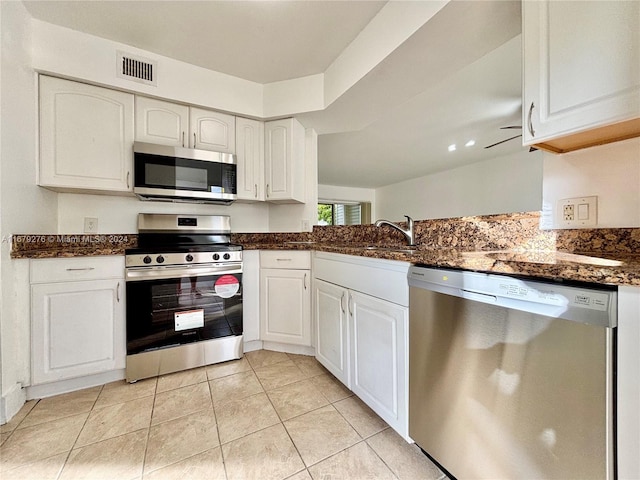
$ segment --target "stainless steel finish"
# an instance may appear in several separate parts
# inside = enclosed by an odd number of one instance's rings
[[[125,276],[125,281],[141,281],[159,279],[166,279],[228,274],[238,273],[242,273],[242,263],[237,264],[201,265],[174,265],[147,267],[130,267],[126,269]]]
[[[184,266],[188,268],[193,266],[208,265],[220,265],[240,263],[242,260],[242,251],[229,251],[224,253],[229,255],[229,259],[224,259],[224,254],[219,252],[220,260],[214,260],[211,252],[174,253],[157,255],[155,254],[131,254],[125,256],[126,268],[135,267],[140,267],[147,268],[158,267],[165,268],[168,266]],[[185,259],[188,254],[194,259],[188,263]],[[157,261],[160,255],[164,259],[161,263]],[[144,261],[147,256],[151,261],[148,263]]]
[[[198,160],[220,163],[233,164],[237,164],[236,157],[234,154],[189,148],[153,144],[142,142],[134,142],[134,153],[143,153],[147,154]]]
[[[236,359],[243,358],[243,335],[238,335],[191,343],[127,356],[126,363],[126,378],[128,382],[134,382],[138,380],[221,362]]]
[[[408,242],[408,246],[415,246],[415,239],[414,222],[412,218],[406,215],[405,214],[408,224],[408,228],[409,229],[405,230],[398,225],[387,220],[382,219],[375,222],[375,226],[379,227],[383,225],[387,225],[399,231],[404,235]]]
[[[507,308],[597,326],[613,328],[617,326],[617,292],[604,289],[575,287],[532,280],[524,280],[511,277],[473,272],[441,269],[434,269],[412,266],[407,274],[410,287],[434,291]]]
[[[94,267],[85,267],[81,268],[66,268],[66,271],[89,271],[94,270]]]
[[[617,292],[518,279],[504,276],[414,267],[409,270],[410,300],[409,361],[409,436],[457,479],[509,478],[518,479],[613,479],[615,459],[613,354],[616,332]]]
[[[215,204],[226,203],[231,203],[237,199],[237,195],[229,193],[217,193],[198,191],[180,190],[176,190],[160,188],[134,187],[134,193],[142,200],[164,201],[178,203],[182,202],[197,203],[211,203]]]
[[[138,216],[138,233],[195,233],[218,234],[231,234],[230,216],[226,215],[191,215],[169,214],[152,214],[140,213]],[[198,225],[179,225],[182,220],[193,220]]]
[[[535,136],[535,132],[532,123],[532,115],[534,107],[534,103],[532,101],[531,103],[528,114],[528,120],[527,125],[529,132],[533,138]]]

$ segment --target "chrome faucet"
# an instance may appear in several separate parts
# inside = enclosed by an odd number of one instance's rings
[[[383,225],[387,225],[401,232],[406,238],[409,246],[415,246],[415,241],[414,222],[412,218],[406,215],[405,214],[408,224],[408,229],[406,230],[403,229],[398,225],[387,220],[382,219],[375,221],[375,226],[379,227]]]

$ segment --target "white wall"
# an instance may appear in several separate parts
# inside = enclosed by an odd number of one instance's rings
[[[543,216],[541,222],[542,228],[553,228],[557,225],[554,220],[557,216],[557,202],[561,199],[583,196],[598,196],[598,227],[640,227],[640,138],[629,140],[578,151],[562,155],[544,154],[543,194]]]
[[[30,330],[28,284],[28,262],[24,260],[11,260],[8,237],[13,233],[22,232],[42,233],[55,231],[57,223],[57,196],[36,186],[36,153],[37,143],[36,96],[35,77],[31,68],[31,28],[30,17],[21,2],[0,2],[0,32],[1,36],[0,79],[0,109],[2,113],[0,140],[0,231],[2,238],[0,264],[1,284],[0,349],[1,366],[0,407],[0,423],[15,414],[26,398],[20,386],[28,384],[30,377]]]
[[[243,232],[267,232],[269,228],[269,205],[262,203],[245,204],[237,202],[229,206],[206,205],[142,201],[133,196],[129,197],[102,195],[60,193],[58,201],[58,218],[57,233],[64,234],[83,233],[84,223],[84,217],[91,217],[98,218],[98,233],[137,233],[137,213],[209,214],[230,215],[232,231],[236,233]]]
[[[528,211],[537,211],[541,209],[542,201],[542,152],[524,152],[505,156],[410,180],[376,189],[376,217],[397,221],[404,221],[404,215],[408,215],[417,220]]]

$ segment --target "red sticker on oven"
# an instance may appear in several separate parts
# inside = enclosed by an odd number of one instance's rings
[[[216,294],[222,298],[230,298],[234,296],[239,290],[240,286],[239,280],[235,276],[231,275],[223,275],[215,281],[214,287]]]

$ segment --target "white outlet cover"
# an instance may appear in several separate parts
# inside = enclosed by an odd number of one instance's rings
[[[582,197],[576,197],[558,200],[556,212],[556,217],[555,228],[562,229],[591,228],[597,226],[597,196],[586,196]],[[564,220],[565,207],[569,205],[573,205],[574,220]],[[588,211],[588,218],[579,218],[578,212]]]
[[[92,217],[84,217],[84,233],[97,233],[98,227],[98,218]]]

